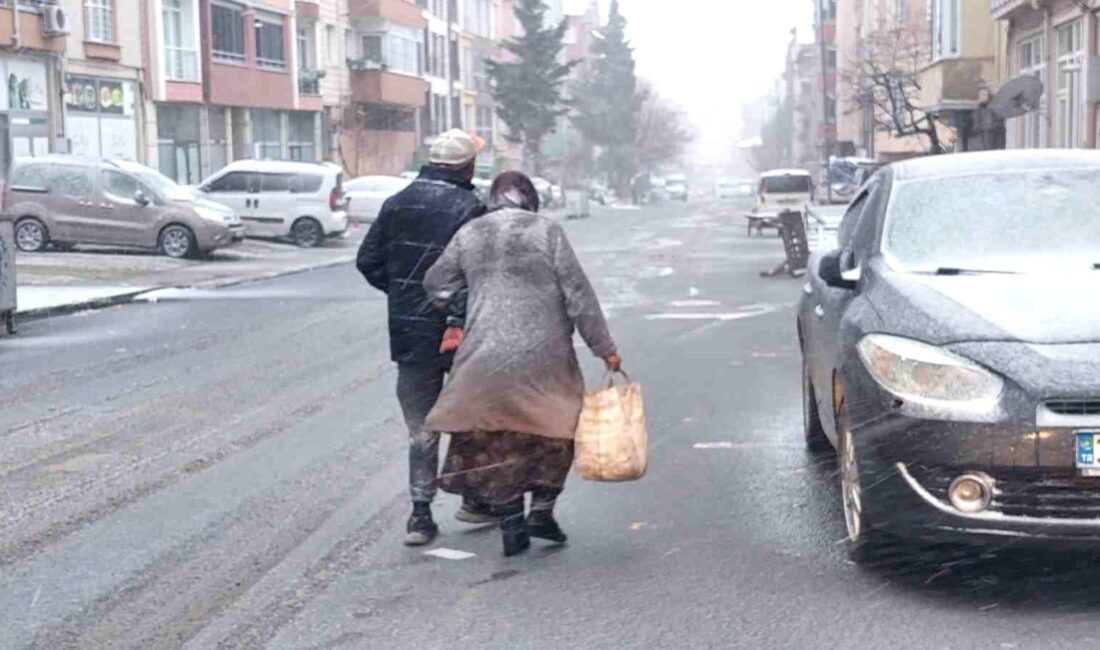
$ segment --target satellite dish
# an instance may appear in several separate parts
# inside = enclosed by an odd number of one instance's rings
[[[1021,116],[1038,108],[1044,91],[1044,85],[1036,76],[1024,75],[1013,79],[1005,83],[989,102],[986,108],[999,118],[1008,119]]]

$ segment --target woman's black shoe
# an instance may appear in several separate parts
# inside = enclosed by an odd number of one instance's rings
[[[502,521],[501,525],[502,537],[505,557],[509,557],[517,555],[527,550],[530,546],[530,539],[526,525],[522,514],[505,517]]]
[[[528,536],[558,543],[565,543],[567,540],[567,536],[562,530],[550,511],[532,510],[526,521]]]

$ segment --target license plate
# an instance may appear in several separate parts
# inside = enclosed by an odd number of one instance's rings
[[[1083,431],[1076,433],[1076,467],[1080,476],[1091,477],[1100,477],[1100,455],[1098,451],[1100,447],[1100,432]]]

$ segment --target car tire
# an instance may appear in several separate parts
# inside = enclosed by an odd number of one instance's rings
[[[845,546],[849,559],[857,564],[867,564],[879,558],[884,545],[885,533],[880,529],[876,529],[867,516],[867,498],[863,489],[864,485],[859,470],[859,454],[850,431],[849,419],[842,398],[837,417],[838,444],[837,460],[843,511],[845,520],[846,532]]]
[[[187,259],[195,256],[198,251],[194,234],[188,227],[180,224],[170,224],[163,229],[158,238],[158,249],[163,255],[175,259]]]
[[[41,252],[49,245],[50,239],[47,227],[39,220],[33,217],[26,217],[16,221],[14,234],[17,248],[23,252]]]
[[[804,357],[802,363],[802,397],[804,432],[804,438],[807,450],[814,454],[821,454],[832,450],[832,446],[827,436],[821,421],[819,409],[816,400],[816,395],[810,375],[809,367]]]
[[[320,223],[315,219],[308,217],[301,217],[292,224],[290,234],[294,243],[301,247],[306,248],[319,246],[325,240],[324,231]]]

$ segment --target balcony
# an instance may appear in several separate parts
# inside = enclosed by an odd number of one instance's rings
[[[351,71],[351,85],[353,101],[366,104],[383,104],[413,107],[426,107],[426,82],[420,78],[388,72],[382,63],[375,61],[362,59],[360,60],[349,60],[348,64]]]
[[[307,95],[320,95],[321,80],[325,77],[326,71],[316,69],[304,68],[299,70],[298,88],[300,94]]]
[[[956,58],[937,61],[923,70],[920,76],[921,93],[920,106],[925,110],[936,113],[954,110],[975,110],[983,99],[982,90],[989,87],[997,77],[993,58]]]
[[[362,18],[380,18],[390,22],[419,30],[425,27],[426,23],[421,10],[417,5],[409,0],[348,0],[348,12],[351,19]]]
[[[997,20],[1010,19],[1019,11],[1023,9],[1031,10],[1032,4],[1031,0],[990,0],[990,12],[992,19]]]

